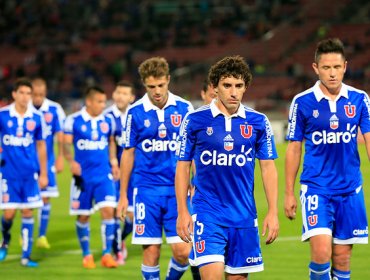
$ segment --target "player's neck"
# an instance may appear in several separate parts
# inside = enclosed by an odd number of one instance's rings
[[[237,109],[235,110],[230,111],[230,109],[227,109],[227,108],[220,99],[217,99],[216,104],[216,105],[221,112],[228,117],[229,117],[233,115],[238,111],[240,104],[239,105]]]
[[[320,84],[320,88],[324,95],[326,96],[331,100],[335,100],[339,94],[340,92],[341,86],[337,88],[331,89],[328,88],[322,84]]]
[[[24,106],[20,104],[15,103],[15,107],[14,107],[16,112],[20,115],[22,116],[26,113],[27,109],[27,106]]]

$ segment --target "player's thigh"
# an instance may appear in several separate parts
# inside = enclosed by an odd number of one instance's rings
[[[310,245],[311,257],[312,261],[316,262],[317,263],[325,263],[330,261],[332,253],[332,236],[324,234],[320,234],[322,235],[317,235],[310,237],[310,241],[309,239]]]
[[[176,261],[183,263],[185,263],[187,262],[190,251],[192,248],[192,243],[187,243],[182,241],[178,243],[172,243],[170,244],[172,252],[172,254]]]
[[[177,234],[176,227],[177,217],[178,215],[177,210],[177,206],[176,197],[174,196],[163,196],[162,198],[161,196],[162,206],[164,210],[163,219],[163,225],[167,243],[171,244],[176,243],[181,243],[183,242],[179,236]]]
[[[224,271],[224,263],[222,262],[216,262],[212,263],[206,264],[198,268],[201,276],[201,279],[204,280],[223,279]]]

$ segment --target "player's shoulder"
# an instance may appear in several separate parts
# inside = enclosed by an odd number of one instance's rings
[[[360,96],[364,96],[368,97],[368,95],[365,91],[354,87],[346,84],[343,84],[343,85],[347,90],[348,94]]]
[[[48,103],[49,107],[57,109],[62,109],[62,107],[58,102],[48,99],[46,99]]]
[[[252,117],[256,119],[264,119],[262,120],[268,119],[267,115],[252,108],[246,105],[242,104],[241,103],[242,108],[244,111],[248,119]]]
[[[129,107],[128,108],[128,112],[132,112],[130,113],[137,111],[143,111],[144,109],[143,101],[143,97],[139,99],[132,104],[131,103]]]
[[[66,117],[66,121],[70,121],[80,118],[82,118],[82,111],[80,110],[71,114]]]
[[[293,97],[292,103],[294,103],[305,100],[306,99],[310,98],[314,96],[314,87],[311,87],[297,94]]]
[[[189,117],[196,117],[209,114],[210,112],[211,114],[211,109],[209,104],[207,105],[203,105],[200,107],[196,109],[195,110],[188,113]]]
[[[190,101],[187,100],[182,97],[178,96],[179,95],[172,94],[176,103],[181,106],[184,106],[193,108],[193,106]]]
[[[6,105],[6,106],[0,108],[0,113],[3,114],[9,114],[10,109],[10,105]]]
[[[103,112],[104,115],[114,115],[113,108],[114,105],[110,105],[112,106],[107,107]]]

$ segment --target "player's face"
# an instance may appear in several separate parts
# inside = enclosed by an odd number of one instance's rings
[[[214,90],[214,88],[210,85],[208,85],[207,90],[205,93],[202,89],[201,94],[202,100],[204,101],[204,105],[210,104],[213,99],[217,97],[217,95]]]
[[[92,96],[86,99],[86,108],[88,113],[93,117],[100,116],[98,115],[102,114],[105,108],[106,104],[106,95],[101,93],[97,93],[96,91],[96,93],[92,95]]]
[[[168,76],[157,77],[149,76],[151,77],[146,78],[144,82],[144,85],[148,94],[148,96],[153,105],[157,106],[159,108],[163,108],[167,101],[168,97],[168,86],[170,81],[170,77]]]
[[[333,94],[338,94],[340,90],[342,81],[346,70],[347,63],[341,54],[335,53],[328,53],[326,54],[322,54],[319,59],[318,63],[313,63],[313,67],[321,82],[321,86],[323,91],[328,91]]]
[[[222,77],[219,82],[215,90],[217,97],[217,105],[221,112],[225,113],[229,115],[236,113],[239,107],[244,93],[246,89],[245,81],[240,78],[230,77]]]
[[[132,93],[132,88],[130,87],[122,86],[118,86],[113,93],[112,97],[115,104],[117,105],[118,109],[122,111],[126,109],[128,105],[134,101],[134,96]]]
[[[33,83],[33,88],[32,101],[35,106],[41,106],[45,98],[47,93],[47,89],[45,84],[41,83]]]
[[[26,109],[30,102],[32,97],[32,90],[30,87],[26,86],[19,86],[17,90],[12,92],[12,95],[14,100],[17,107],[24,109]]]

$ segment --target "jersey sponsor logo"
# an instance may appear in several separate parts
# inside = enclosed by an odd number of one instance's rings
[[[194,244],[196,245],[196,249],[197,253],[203,253],[205,249],[205,240],[200,240],[202,241],[198,241]]]
[[[316,108],[316,110],[313,110],[313,114],[312,114],[314,118],[318,118],[319,114],[319,112]]]
[[[207,165],[220,166],[231,166],[235,165],[240,166],[240,167],[245,166],[248,161],[250,162],[254,160],[252,158],[248,156],[251,152],[253,148],[249,148],[245,153],[244,151],[246,146],[242,145],[240,154],[230,153],[221,153],[216,150],[211,151],[207,150],[203,151],[200,156],[200,160],[204,165],[209,166]]]
[[[32,131],[34,130],[36,126],[36,122],[33,120],[29,120],[26,122],[26,126],[27,130]]]
[[[135,231],[137,235],[143,235],[145,231],[145,224],[137,224],[135,227]]]
[[[299,104],[295,103],[290,113],[291,113],[290,121],[288,127],[289,134],[289,138],[294,138],[296,126],[297,116],[298,105]]]
[[[213,127],[207,127],[206,133],[209,137],[210,136],[213,134]]]
[[[165,138],[167,135],[167,131],[166,127],[163,123],[159,126],[158,131],[158,136],[161,138]]]
[[[77,149],[82,150],[104,150],[108,146],[108,142],[106,138],[105,137],[101,137],[103,138],[99,141],[93,141],[86,139],[79,139],[76,144]]]
[[[341,132],[327,132],[326,130],[320,131],[316,131],[312,133],[312,141],[315,145],[326,144],[330,144],[345,143],[349,143],[352,139],[356,139],[357,136],[356,129],[357,126],[355,124],[351,129],[350,124],[347,124],[347,131]]]
[[[177,149],[179,144],[176,140],[158,140],[154,139],[150,140],[151,139],[145,139],[142,143],[142,148],[144,152],[157,152],[168,151],[176,152]]]
[[[240,125],[240,128],[241,134],[244,138],[248,139],[252,136],[253,128],[251,125]]]
[[[45,122],[50,123],[52,122],[53,118],[53,114],[50,112],[46,112],[42,115],[44,115],[44,118]]]
[[[182,115],[178,114],[171,114],[170,116],[171,120],[171,124],[175,127],[179,127],[181,124]]]
[[[308,221],[310,225],[311,226],[315,226],[318,222],[318,215],[315,214],[315,215],[308,216]]]
[[[25,137],[17,137],[13,135],[4,134],[3,137],[3,142],[4,146],[12,146],[19,147],[21,146],[26,147],[30,146],[33,142],[33,140],[30,134],[28,132]]]
[[[348,118],[353,118],[356,114],[356,106],[354,105],[344,105],[345,113]]]
[[[338,128],[339,126],[339,120],[336,115],[333,115],[330,119],[330,128],[332,128],[334,130]]]
[[[106,133],[108,133],[109,129],[109,126],[107,122],[102,122],[99,124],[101,132]]]
[[[367,229],[357,229],[353,230],[353,235],[357,236],[359,235],[363,235],[367,236],[368,234],[368,227],[365,228]]]
[[[263,260],[261,255],[257,257],[247,257],[246,259],[246,263],[262,263],[262,259]]]
[[[228,134],[224,139],[224,148],[226,151],[230,151],[233,150],[234,144],[234,140],[230,134]]]

